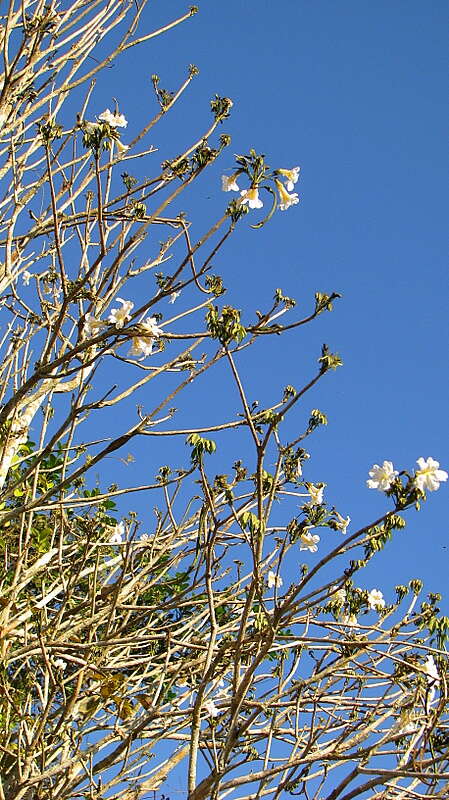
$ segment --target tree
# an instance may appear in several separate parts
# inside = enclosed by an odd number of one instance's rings
[[[183,768],[188,799],[302,796],[317,799],[444,797],[448,787],[447,618],[440,615],[436,594],[420,601],[421,581],[396,587],[397,602],[387,607],[380,591],[358,588],[355,576],[405,523],[405,514],[448,477],[433,459],[420,459],[415,472],[397,471],[389,461],[372,468],[368,485],[385,493],[389,506],[380,518],[349,534],[349,518],[325,504],[324,485],[308,482],[306,441],[327,418],[314,408],[303,431],[292,440],[284,435],[285,421],[312,388],[342,362],[325,344],[304,386],[282,388],[277,403],[261,409],[247,397],[239,353],[268,336],[277,338],[331,310],[338,294],[317,292],[306,317],[294,317],[295,302],[277,289],[270,308],[250,315],[224,303],[224,280],[211,272],[212,260],[242,223],[253,222],[263,189],[271,197],[272,209],[255,227],[296,203],[299,168],[272,170],[256,150],[237,157],[232,175],[223,178],[223,190],[236,193],[219,220],[193,242],[188,218],[169,209],[226,149],[230,137],[217,131],[232,109],[231,99],[215,96],[211,103],[213,121],[183,153],[167,159],[152,177],[137,177],[125,170],[153,167],[147,133],[170,111],[197,73],[193,65],[176,93],[169,92],[152,76],[157,113],[128,145],[120,138],[128,123],[118,107],[97,112],[92,78],[114,58],[187,20],[197,11],[195,7],[159,30],[142,35],[136,31],[146,3],[71,2],[49,3],[11,0],[2,21],[3,83],[0,100],[0,173],[6,187],[1,207],[3,335],[0,478],[2,571],[0,597],[0,800],[151,797],[173,771]],[[197,429],[176,426],[173,404],[191,384],[221,362],[227,365],[241,400],[241,415]],[[94,478],[99,466],[138,437],[147,437],[163,462],[167,438],[186,440],[182,469],[162,465],[153,479],[138,486],[103,485]],[[119,519],[116,500],[144,492],[156,505],[152,530],[144,534],[134,511]],[[215,474],[213,456],[224,436],[237,429],[248,437],[227,474]],[[297,581],[284,587],[281,568],[291,557],[300,563]],[[120,421],[134,417],[111,435],[108,412],[120,407]],[[146,386],[152,386],[150,410],[140,403]],[[105,54],[103,38],[117,43]],[[323,549],[318,528],[331,544]],[[170,302],[175,315],[164,320]]]

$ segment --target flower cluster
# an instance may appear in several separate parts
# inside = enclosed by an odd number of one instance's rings
[[[418,468],[412,480],[413,487],[422,492],[426,490],[431,491],[437,491],[441,482],[445,482],[448,478],[448,472],[439,468],[439,462],[431,457],[425,459],[421,457],[417,459]],[[377,489],[381,491],[388,491],[400,473],[395,470],[391,461],[384,461],[382,465],[374,464],[369,473],[369,478],[367,481],[368,488]]]
[[[268,574],[268,588],[280,588],[283,584],[283,582],[281,576],[277,575],[274,571],[270,570]]]
[[[372,589],[368,594],[368,605],[371,610],[377,610],[385,607],[385,601],[383,595],[381,591],[377,589]]]
[[[289,169],[281,168],[271,172],[265,163],[264,156],[258,156],[252,149],[248,156],[236,156],[237,163],[240,167],[230,176],[223,175],[221,179],[222,183],[222,190],[226,192],[240,192],[240,199],[233,204],[241,209],[245,206],[249,209],[259,209],[263,207],[263,203],[259,195],[259,188],[263,188],[273,195],[274,201],[272,210],[267,218],[272,214],[278,204],[281,212],[300,202],[297,193],[293,191],[299,178],[300,170],[299,166]],[[236,180],[245,173],[250,182],[250,187],[242,190]],[[273,183],[277,193],[270,184]]]
[[[83,143],[85,147],[90,147],[98,154],[101,149],[106,150],[110,149],[112,141],[116,145],[118,157],[122,157],[130,147],[121,142],[117,128],[126,128],[128,123],[124,115],[117,111],[113,112],[108,108],[97,116],[98,122],[85,121],[80,124],[83,131]]]
[[[112,545],[121,544],[123,540],[125,533],[125,529],[124,524],[125,523],[121,522],[112,529],[110,537],[108,540],[108,544]]]
[[[135,304],[130,301],[124,300],[118,297],[117,296],[116,301],[122,304],[122,308],[113,308],[110,313],[108,317],[108,321],[110,324],[114,324],[117,329],[122,329],[131,316],[130,312],[131,312]]]
[[[138,336],[133,337],[132,342],[132,346],[129,351],[129,355],[146,357],[152,354],[155,340],[163,334],[162,330],[156,323],[156,317],[150,317],[139,325],[140,331]]]

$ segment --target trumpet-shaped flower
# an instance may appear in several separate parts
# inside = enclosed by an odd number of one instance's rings
[[[398,474],[398,471],[394,470],[393,465],[391,461],[383,461],[382,467],[375,463],[369,472],[370,479],[366,481],[368,488],[377,489],[381,491],[385,491],[388,490]]]
[[[31,273],[27,270],[25,270],[22,274],[22,281],[24,286],[28,286],[30,282],[31,276],[32,278],[32,273]]]
[[[368,602],[370,609],[375,610],[385,607],[385,601],[383,595],[381,591],[376,589],[372,589],[368,594]]]
[[[294,187],[298,180],[300,171],[300,167],[298,166],[291,169],[278,169],[277,172],[283,177],[287,179],[286,187],[289,192],[293,191]]]
[[[117,150],[117,154],[120,158],[123,157],[128,150],[129,146],[122,143],[119,139],[115,139],[114,141]]]
[[[440,483],[446,481],[448,478],[448,474],[446,471],[439,469],[439,462],[430,457],[426,460],[421,456],[417,461],[419,468],[415,473],[414,482],[415,486],[420,490],[436,491],[439,487]]]
[[[341,620],[342,624],[346,625],[350,627],[354,627],[358,626],[358,623],[357,618],[355,614],[344,614]]]
[[[300,550],[308,550],[313,553],[318,550],[317,544],[320,540],[320,536],[311,534],[309,531],[304,531],[300,537]]]
[[[180,296],[181,292],[179,291],[173,291],[170,295],[169,302],[170,304],[174,304],[178,297]]]
[[[140,337],[137,336],[132,338],[132,345],[129,351],[129,355],[145,358],[152,354],[154,345],[154,337]]]
[[[402,736],[415,732],[416,728],[416,722],[414,722],[414,713],[413,708],[402,709],[392,731]]]
[[[436,665],[432,655],[428,655],[428,656],[424,665],[424,672],[426,673],[428,682],[430,683],[439,682],[440,679]]]
[[[112,531],[111,535],[107,543],[113,545],[116,544],[121,544],[125,533],[124,523],[122,522],[114,527]]]
[[[275,180],[275,181],[279,194],[280,205],[279,206],[281,211],[285,211],[291,206],[299,203],[299,198],[297,193],[289,194],[287,190],[283,184],[279,180]]]
[[[324,487],[322,486],[320,487],[312,483],[307,485],[308,492],[310,496],[310,505],[314,506],[319,505],[323,502],[323,497]]]
[[[263,202],[260,200],[258,190],[257,188],[253,188],[246,190],[242,190],[240,193],[241,197],[240,201],[243,205],[247,203],[250,209],[259,209],[263,207]]]
[[[268,588],[278,588],[282,586],[283,582],[282,578],[273,571],[270,570],[268,574]]]
[[[130,313],[134,306],[134,303],[117,297],[116,300],[122,304],[122,308],[112,309],[110,314],[108,318],[108,322],[115,325],[119,329],[123,328],[125,324],[130,318]]]
[[[95,334],[97,330],[104,326],[104,322],[95,318],[92,314],[87,314],[84,323],[83,330],[85,334],[89,337]]]
[[[141,333],[137,336],[133,337],[132,341],[132,345],[129,352],[131,355],[147,357],[152,354],[155,339],[162,335],[163,331],[156,323],[156,317],[150,317],[140,325]]]
[[[337,589],[337,587],[335,586],[331,588],[334,590],[332,594],[329,599],[333,602],[342,605],[346,602],[346,592],[344,588]]]
[[[236,181],[237,177],[237,173],[235,173],[229,177],[225,175],[221,176],[222,186],[222,190],[226,192],[232,191],[236,191],[236,192],[240,191],[239,187]]]
[[[218,716],[220,712],[219,711],[215,705],[214,701],[212,699],[205,702],[204,707],[210,717],[214,718]]]
[[[99,120],[108,124],[111,128],[123,127],[127,127],[127,121],[125,117],[117,112],[112,113],[108,108],[98,116]]]
[[[347,530],[348,527],[351,520],[350,516],[346,517],[348,518],[343,518],[336,510],[337,519],[335,522],[335,526],[337,530],[341,530],[342,534],[346,534]]]
[[[146,335],[147,331],[150,336],[157,338],[163,334],[163,330],[157,324],[155,317],[149,317],[142,323],[140,327],[144,329]]]

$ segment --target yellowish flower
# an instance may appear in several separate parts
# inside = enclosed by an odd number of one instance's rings
[[[298,166],[291,169],[278,169],[277,172],[285,178],[287,179],[286,187],[289,192],[293,191],[294,187],[298,180],[300,171],[300,167]]]
[[[243,204],[247,203],[250,209],[259,209],[263,207],[263,202],[260,200],[258,190],[257,188],[252,188],[247,190],[243,190],[240,192],[241,198],[240,202]]]
[[[275,181],[279,194],[280,205],[279,206],[281,211],[285,211],[291,206],[299,203],[299,198],[297,193],[289,194],[287,190],[283,184],[279,180],[275,180]]]

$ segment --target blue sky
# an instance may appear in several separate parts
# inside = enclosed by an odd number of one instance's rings
[[[218,164],[203,176],[191,196],[180,201],[198,235],[223,211],[229,197],[220,192],[220,173],[233,167],[232,154],[254,149],[265,153],[272,167],[301,165],[300,205],[276,215],[268,226],[256,232],[244,221],[214,264],[230,289],[226,300],[243,309],[267,307],[277,286],[297,300],[299,312],[310,310],[315,290],[343,293],[332,315],[324,315],[313,325],[255,349],[241,360],[249,396],[265,405],[278,399],[280,388],[291,382],[298,388],[311,377],[323,341],[341,354],[345,366],[325,379],[290,420],[290,430],[301,429],[313,406],[326,412],[330,424],[311,440],[307,479],[327,482],[327,499],[358,525],[366,524],[389,507],[383,495],[366,489],[367,472],[372,463],[391,459],[397,468],[413,469],[417,457],[431,455],[448,469],[447,412],[447,252],[442,215],[447,206],[446,134],[443,115],[446,2],[410,0],[342,0],[212,1],[200,4],[200,12],[177,29],[130,53],[98,79],[96,100],[102,108],[116,97],[130,122],[127,137],[145,123],[156,110],[148,78],[157,71],[163,87],[174,90],[184,78],[186,66],[194,62],[201,71],[176,109],[154,132],[155,164],[182,151],[210,122],[209,99],[216,93],[233,98],[233,114],[221,130],[232,135],[232,143]],[[419,515],[408,512],[409,525],[370,568],[364,581],[383,590],[387,600],[394,600],[390,586],[420,576],[430,591],[445,590],[448,561],[447,485],[431,496]],[[205,394],[194,391],[184,399],[184,412],[194,425],[232,417],[239,409],[230,381],[219,372]],[[185,4],[175,0],[148,5],[143,24],[149,29],[184,12]],[[235,441],[224,454],[230,464],[241,454]],[[116,475],[117,482],[132,482],[133,466]],[[145,501],[133,497],[133,508],[145,514]],[[180,443],[179,464],[187,458]],[[132,450],[143,454],[147,441]]]

